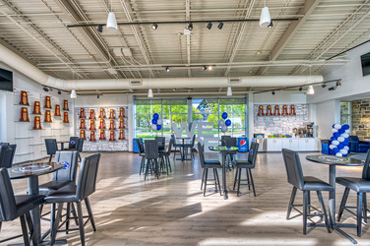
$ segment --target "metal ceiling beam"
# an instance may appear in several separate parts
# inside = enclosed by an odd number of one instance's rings
[[[191,63],[191,35],[187,35],[186,38],[187,57],[187,64],[190,65]],[[186,6],[186,21],[190,21],[191,20],[190,11],[190,0],[185,0]],[[191,71],[189,68],[187,71],[188,72],[188,76],[190,77],[192,76]]]
[[[100,38],[98,36],[91,28],[82,28],[78,30],[84,38],[104,60],[109,61],[108,65],[112,68],[118,64],[110,53],[108,47],[104,43],[104,41]],[[60,9],[65,15],[72,23],[78,23],[87,20],[87,17],[80,14],[82,12],[80,8],[75,1],[63,0],[54,0],[57,5]],[[123,73],[119,73],[121,78],[126,77]],[[112,76],[112,75],[107,72],[108,76]],[[114,76],[116,78],[118,76]]]
[[[317,6],[319,4],[320,0],[307,0],[304,7],[299,11],[298,15],[302,15],[304,16],[297,21],[292,23],[291,23],[271,52],[269,56],[269,60],[272,61],[276,60],[287,45],[290,41],[295,35],[299,29],[305,22],[306,21]],[[269,68],[270,67],[265,67],[261,69],[260,70],[257,74],[261,75],[265,73],[266,73]]]

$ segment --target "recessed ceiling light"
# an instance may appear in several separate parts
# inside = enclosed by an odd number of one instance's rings
[[[208,66],[208,71],[212,71],[213,69],[213,67],[212,66]]]
[[[166,72],[169,72],[170,70],[169,66],[168,68],[167,66],[165,69]]]
[[[154,23],[152,25],[152,29],[155,30],[158,28],[158,24]]]
[[[202,68],[203,71],[207,70],[207,68],[208,67],[204,66]]]
[[[187,29],[191,31],[193,30],[193,24],[191,23],[190,22]]]
[[[260,51],[257,51],[256,54],[259,55],[263,52]]]

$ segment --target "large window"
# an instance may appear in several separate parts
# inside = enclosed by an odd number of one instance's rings
[[[213,123],[205,133],[213,134],[214,137],[218,137],[224,134],[236,137],[246,135],[247,128],[246,119],[247,121],[246,98],[214,98],[192,99],[183,99],[156,99],[152,100],[144,99],[137,99],[136,102],[135,125],[135,134],[137,138],[152,138],[156,136],[164,136],[169,138],[172,133],[173,135],[172,123],[176,123],[179,128],[182,123],[201,122],[206,122]],[[223,112],[226,112],[232,123],[226,133],[223,133],[219,127],[219,121]],[[162,129],[157,131],[151,129],[151,122],[154,113],[158,113],[163,122]],[[196,129],[194,133],[198,134],[198,129]]]
[[[340,102],[340,118],[341,124],[347,124],[351,126],[351,102]]]

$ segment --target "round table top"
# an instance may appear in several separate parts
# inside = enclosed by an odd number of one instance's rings
[[[189,137],[175,137],[178,139],[192,139]]]
[[[354,166],[359,166],[363,165],[364,161],[362,160],[357,159],[348,157],[339,157],[328,155],[309,155],[305,157],[307,160],[323,164],[332,165]]]
[[[10,168],[8,168],[8,172],[10,177],[10,179],[17,179],[24,178],[32,176],[38,176],[54,172],[55,171],[59,170],[65,167],[65,163],[55,162],[38,162],[36,163],[31,163],[22,165],[14,166]]]
[[[57,141],[57,143],[69,143],[71,141],[68,140],[64,140],[66,141]]]
[[[209,146],[209,150],[214,151],[235,151],[239,149],[238,147],[234,146]]]

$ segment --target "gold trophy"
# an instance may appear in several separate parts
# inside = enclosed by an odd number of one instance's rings
[[[19,104],[22,105],[29,105],[27,93],[26,91],[21,91],[21,99]]]
[[[51,123],[52,121],[51,117],[51,113],[50,110],[46,110],[45,113],[45,122]]]
[[[34,103],[34,107],[33,114],[36,114],[41,115],[40,104],[40,102],[39,101],[35,101]]]
[[[28,115],[28,108],[26,107],[21,107],[21,114],[20,121],[23,122],[28,122],[30,121]]]
[[[60,105],[56,104],[55,107],[55,112],[54,116],[61,116],[60,109]]]
[[[42,129],[41,125],[41,121],[40,116],[35,116],[34,120],[34,124],[33,129],[36,130],[40,130]]]
[[[51,101],[50,96],[46,96],[45,99],[45,108],[52,108],[51,105]]]

